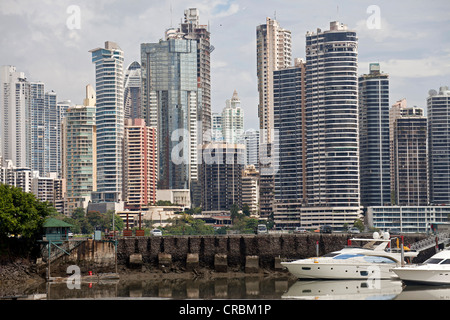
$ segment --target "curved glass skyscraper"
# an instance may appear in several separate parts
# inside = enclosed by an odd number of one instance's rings
[[[358,90],[357,62],[358,58],[356,33],[338,22],[331,22],[329,31],[323,31],[318,29],[316,33],[310,31],[306,35],[306,108],[307,130],[307,174],[308,206],[332,208],[324,211],[333,212],[330,219],[338,219],[340,223],[349,222],[357,218],[360,211],[359,171]],[[338,212],[342,214],[338,217]]]

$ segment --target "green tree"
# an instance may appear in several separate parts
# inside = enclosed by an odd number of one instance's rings
[[[230,217],[233,223],[234,223],[236,219],[240,219],[241,218],[241,214],[239,213],[239,209],[238,205],[234,203],[231,207],[230,210]]]
[[[242,216],[234,221],[232,229],[235,230],[239,231],[241,233],[252,233],[256,230],[257,226],[259,223],[258,219]]]
[[[111,230],[113,229],[113,222],[112,220],[114,215],[114,229],[120,231],[124,229],[124,226],[125,224],[122,218],[117,214],[116,214],[114,210],[108,210],[105,215],[105,218],[104,225],[106,229]]]
[[[250,208],[248,204],[244,204],[242,208],[242,211],[245,216],[250,217],[251,213]]]
[[[205,224],[205,221],[200,219],[195,219],[191,216],[187,214],[183,214],[182,218],[173,219],[171,225],[166,227],[165,228],[166,233],[174,235],[195,235],[210,234],[214,234],[214,228]]]
[[[42,202],[36,199],[32,193],[23,192],[21,188],[16,187],[3,184],[0,184],[0,239],[12,235],[20,235],[24,238],[31,239],[35,239],[40,236],[45,217],[57,214],[56,209],[47,202]]]
[[[356,221],[355,219],[354,226],[354,227],[358,228],[361,232],[364,231],[365,227],[363,221],[362,221],[358,219]]]

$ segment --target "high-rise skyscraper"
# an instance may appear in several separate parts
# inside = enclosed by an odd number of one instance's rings
[[[157,178],[157,156],[156,139],[157,135],[156,128],[146,126],[144,119],[125,119],[125,126],[124,151],[124,183],[123,187],[124,191],[124,199],[127,208],[140,210],[144,206],[155,204],[156,200]]]
[[[393,150],[394,180],[394,187],[395,203],[398,205],[415,206],[424,206],[428,205],[428,188],[427,157],[427,119],[423,114],[423,109],[415,107],[413,108],[406,108],[402,111],[402,115],[394,121],[394,127]]]
[[[213,143],[203,144],[203,159],[201,172],[202,200],[202,209],[205,211],[229,211],[234,203],[240,210],[242,207],[242,176],[244,168],[244,153],[245,147],[241,144]]]
[[[338,22],[330,22],[330,30],[324,31],[319,29],[315,32],[306,32],[306,110],[307,140],[307,179],[308,207],[320,208],[324,214],[316,224],[323,223],[342,225],[346,223],[352,223],[360,217],[361,210],[360,203],[358,110],[358,81],[357,68],[358,60],[357,37],[354,31],[348,30],[347,26]]]
[[[240,100],[235,89],[232,98],[226,101],[226,107],[223,109],[221,118],[222,122],[222,130],[224,141],[227,143],[235,144],[236,143],[242,143],[243,134],[244,130],[244,112],[240,104]]]
[[[31,122],[30,107],[31,99],[30,84],[27,80],[24,73],[16,71],[16,67],[12,66],[2,66],[0,73],[0,118],[2,157],[6,160],[12,160],[14,166],[21,167],[31,168]]]
[[[258,108],[260,144],[259,147],[259,163],[258,167],[260,172],[260,213],[262,217],[267,218],[271,216],[273,212],[274,178],[273,174],[274,168],[273,158],[274,154],[273,143],[276,142],[277,136],[274,129],[273,80],[273,71],[291,66],[292,55],[291,50],[291,31],[281,28],[279,22],[270,18],[266,18],[266,24],[260,25],[256,27],[257,53],[257,75],[259,99]]]
[[[221,142],[224,140],[222,126],[222,113],[213,113],[212,116],[211,136],[212,143],[213,142]]]
[[[124,115],[125,119],[139,119],[143,117],[141,109],[141,68],[140,64],[136,61],[132,62],[126,70],[125,74],[124,93]]]
[[[50,173],[54,173],[59,177],[61,173],[61,122],[67,107],[66,105],[57,103],[57,94],[53,91],[46,91],[44,82],[31,82],[30,87],[31,96],[30,109],[31,137],[31,169],[39,172],[40,177],[48,177]]]
[[[450,114],[450,91],[448,87],[441,87],[438,92],[434,90],[430,90],[427,100],[428,135],[429,179],[429,199],[431,204],[450,204]]]
[[[275,150],[277,157],[274,184],[274,221],[277,226],[285,227],[290,226],[298,226],[300,222],[300,209],[307,196],[306,189],[306,126],[305,109],[306,105],[305,94],[305,73],[306,69],[305,62],[300,59],[295,59],[295,66],[288,68],[277,70],[273,72],[274,120],[274,126],[279,135],[278,142],[274,144]]]
[[[39,175],[43,177],[45,176],[46,154],[46,116],[45,93],[45,85],[41,82],[30,82],[30,105],[31,139],[31,169],[39,171]]]
[[[249,129],[244,132],[243,144],[245,144],[246,150],[246,159],[245,164],[248,165],[253,165],[257,170],[259,167],[259,147],[260,141],[259,134],[259,130]]]
[[[272,130],[274,129],[273,114],[273,81],[272,77],[273,71],[285,68],[291,66],[292,57],[291,46],[291,31],[281,28],[279,21],[266,17],[266,24],[259,25],[256,30],[257,50],[257,68],[258,90],[259,95],[258,114],[260,125],[260,131],[262,142],[269,143],[273,142]]]
[[[211,35],[209,30],[209,26],[200,24],[199,14],[199,10],[195,8],[189,8],[184,11],[184,21],[180,26],[179,31],[185,39],[194,39],[197,43],[197,59],[198,103],[197,118],[201,123],[201,130],[197,133],[200,135],[199,140],[199,144],[211,141],[211,136],[205,133],[210,132],[211,126],[211,59],[210,55],[214,48],[210,42]]]
[[[61,104],[57,102],[57,94],[53,91],[45,93],[44,97],[45,99],[46,114],[45,145],[45,176],[47,176],[51,173],[56,174],[59,178],[61,175],[61,168],[62,164],[61,155],[61,124],[68,106],[65,103]]]
[[[361,193],[361,204],[364,206],[380,206],[391,203],[390,174],[390,155],[389,132],[389,76],[381,72],[379,64],[370,64],[370,73],[359,77],[359,122],[360,144],[360,171]]]
[[[122,185],[122,152],[124,129],[124,73],[123,66],[124,56],[123,52],[117,44],[113,42],[107,41],[104,48],[97,48],[89,51],[92,53],[92,61],[95,65],[96,87],[96,117],[97,139],[97,192],[108,194],[107,198],[121,199]]]
[[[397,101],[391,107],[389,111],[389,125],[390,161],[390,169],[391,191],[391,203],[395,203],[395,181],[394,177],[395,173],[394,168],[394,125],[397,118],[401,117],[403,111],[407,106],[407,100],[404,98]]]
[[[191,189],[191,183],[198,180],[198,162],[197,158],[198,132],[198,100],[197,65],[197,40],[170,38],[156,43],[141,43],[142,93],[142,104],[147,126],[156,127],[158,139],[158,183],[160,189]]]
[[[91,193],[97,191],[97,150],[96,127],[96,99],[95,92],[92,86],[88,85],[86,88],[86,97],[82,105],[71,106],[67,109],[62,128],[62,159],[63,166],[62,175],[66,182],[65,199],[65,212],[69,214],[79,207],[86,208],[88,202],[91,198]]]

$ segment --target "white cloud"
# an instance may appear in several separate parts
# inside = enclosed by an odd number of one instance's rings
[[[403,78],[424,78],[435,77],[450,76],[450,55],[448,52],[446,55],[438,56],[431,56],[423,58],[413,59],[390,59],[379,62],[382,70],[387,73],[392,77]],[[369,62],[361,62],[359,63],[363,73],[367,73],[367,67]]]
[[[367,20],[361,20],[357,21],[355,29],[359,38],[371,39],[377,42],[384,42],[390,40],[401,41],[414,39],[416,41],[427,38],[428,33],[423,31],[421,33],[411,29],[399,29],[382,17],[378,28],[369,29],[367,25]]]
[[[61,99],[70,99],[76,103],[82,103],[85,85],[93,80],[95,71],[88,50],[101,46],[107,40],[118,42],[125,54],[125,65],[140,59],[140,44],[144,42],[157,42],[171,24],[176,27],[183,18],[184,9],[197,7],[200,12],[200,23],[210,25],[212,43],[216,48],[211,57],[213,108],[222,108],[236,88],[246,113],[246,122],[257,124],[256,43],[256,26],[265,22],[265,18],[276,13],[281,26],[292,31],[293,57],[304,57],[305,33],[318,27],[327,28],[330,21],[336,18],[336,0],[326,0],[313,2],[288,0],[273,1],[263,0],[195,0],[189,3],[181,0],[167,0],[159,1],[137,0],[128,1],[118,0],[43,0],[39,1],[17,0],[0,0],[0,65],[13,64],[32,80],[43,80],[49,90],[54,89]],[[339,5],[340,20],[356,30],[359,38],[359,57],[362,73],[368,73],[368,62],[380,62],[383,70],[391,75],[391,81],[402,96],[414,95],[418,89],[411,84],[421,82],[426,91],[439,85],[442,78],[450,76],[450,26],[448,22],[449,0],[436,0],[430,5],[424,1],[402,0],[377,0],[376,4],[381,8],[381,29],[368,29],[366,8],[374,2],[350,0]],[[69,5],[79,5],[81,12],[81,30],[70,30],[66,25]]]

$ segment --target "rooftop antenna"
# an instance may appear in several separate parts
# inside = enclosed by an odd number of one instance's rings
[[[172,9],[172,2],[170,5],[170,15],[171,19],[170,26],[172,29],[173,25],[173,20],[172,22],[173,18],[172,12],[173,14]]]
[[[274,20],[277,20],[276,15],[276,9],[274,12]]]

